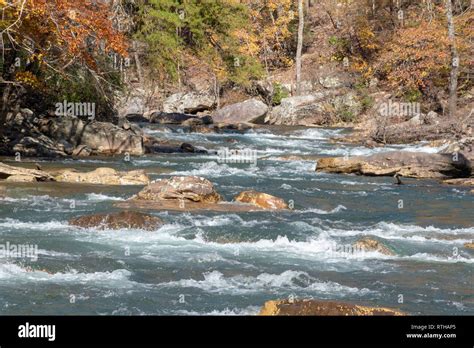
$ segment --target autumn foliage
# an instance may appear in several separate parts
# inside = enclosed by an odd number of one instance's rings
[[[0,22],[1,43],[4,59],[0,59],[0,65],[3,81],[27,87],[50,89],[52,93],[57,88],[66,86],[79,76],[83,79],[95,81],[97,93],[106,92],[102,84],[111,80],[110,75],[106,72],[111,68],[104,63],[104,57],[110,54],[127,56],[127,46],[125,37],[114,28],[110,6],[104,2],[85,0],[0,0],[0,5],[3,18]]]

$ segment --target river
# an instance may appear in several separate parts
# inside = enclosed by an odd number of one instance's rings
[[[170,127],[147,126],[146,132],[165,138],[183,141],[213,149],[258,149],[258,165],[219,163],[216,156],[172,154],[150,155],[128,161],[124,158],[88,158],[80,160],[35,160],[45,169],[68,167],[86,170],[104,166],[124,170],[145,169],[153,179],[179,175],[197,175],[209,179],[226,199],[230,200],[241,191],[252,189],[281,197],[294,205],[294,210],[285,212],[217,213],[153,212],[167,223],[154,233],[137,230],[103,231],[80,229],[66,224],[69,218],[95,213],[119,210],[113,206],[140,191],[139,187],[110,187],[51,183],[31,184],[7,184],[5,198],[0,198],[0,243],[14,245],[38,245],[38,260],[0,258],[0,314],[89,315],[256,315],[265,301],[290,297],[339,300],[372,306],[397,308],[412,314],[438,314],[459,315],[474,314],[473,251],[462,246],[474,238],[473,198],[468,189],[443,185],[431,180],[404,180],[405,186],[393,185],[393,178],[347,176],[315,172],[315,161],[283,161],[279,157],[286,155],[350,156],[397,149],[434,152],[438,149],[417,145],[373,149],[329,142],[329,138],[349,132],[343,129],[260,128],[244,134],[188,134]],[[395,252],[393,256],[372,252],[354,252],[349,246],[365,235],[377,239]],[[10,158],[4,163],[15,164]]]

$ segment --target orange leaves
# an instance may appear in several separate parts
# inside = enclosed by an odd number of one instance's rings
[[[70,0],[27,0],[24,7],[22,17],[15,34],[20,43],[25,37],[34,42],[32,50],[43,53],[46,60],[51,60],[63,62],[78,58],[89,67],[95,69],[96,65],[93,56],[100,54],[105,54],[111,51],[127,57],[127,46],[125,37],[114,29],[109,6],[98,1]],[[104,45],[100,46],[98,42],[104,42]]]

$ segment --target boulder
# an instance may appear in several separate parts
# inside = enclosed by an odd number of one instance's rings
[[[474,137],[466,137],[459,140],[452,142],[447,145],[445,149],[443,149],[442,153],[450,154],[461,153],[468,159],[472,162],[474,163]]]
[[[5,179],[6,183],[7,182],[26,183],[37,182],[37,180],[35,176],[31,175],[12,175]]]
[[[462,186],[474,186],[474,178],[463,178],[459,179],[452,179],[444,180],[443,182],[444,184]]]
[[[355,249],[362,250],[367,252],[374,251],[387,255],[392,255],[390,256],[396,255],[391,250],[380,242],[370,238],[364,238],[354,243],[353,246]]]
[[[92,154],[92,150],[86,145],[80,145],[76,147],[75,147],[72,153],[72,156],[77,157],[87,157],[91,155]]]
[[[244,191],[235,197],[235,201],[248,204],[251,204],[257,207],[268,210],[279,210],[288,209],[288,205],[283,199],[264,193],[253,191]]]
[[[326,115],[326,109],[324,101],[325,97],[329,94],[321,92],[312,95],[300,96],[285,98],[282,100],[280,105],[274,108],[265,118],[265,122],[274,125],[317,125],[324,124]]]
[[[261,123],[266,115],[269,109],[267,105],[261,101],[257,99],[250,99],[243,102],[229,105],[217,111],[213,114],[213,118],[215,122],[229,123],[233,124],[238,123]]]
[[[53,158],[66,157],[67,155],[66,150],[67,146],[53,141],[48,137],[44,135],[39,135],[34,137],[32,136],[21,137],[17,143],[13,147],[13,153],[19,152],[23,157],[44,157]]]
[[[114,230],[123,229],[139,229],[149,231],[154,231],[158,229],[163,225],[163,221],[157,217],[137,212],[127,211],[122,211],[124,212],[105,214],[98,214],[80,217],[69,220],[69,225],[85,228],[110,229]]]
[[[172,95],[165,100],[163,104],[163,111],[166,113],[183,113],[196,114],[196,113],[210,110],[214,108],[216,104],[215,96],[209,93],[203,92],[190,92],[186,93],[185,92],[181,93],[177,93]]]
[[[184,127],[193,127],[202,126],[204,125],[204,121],[200,118],[193,118],[195,117],[188,119],[181,123],[183,124],[180,124]]]
[[[12,176],[25,181],[25,177],[33,177],[37,181],[54,181],[53,176],[41,170],[36,170],[12,166],[4,164],[0,162],[0,179],[7,179]],[[13,178],[9,180],[14,180]]]
[[[340,88],[344,86],[344,84],[338,77],[334,76],[327,76],[323,77],[320,77],[319,79],[319,83],[325,88],[329,89],[333,89]]]
[[[154,112],[154,113],[150,115],[150,122],[154,123],[163,124],[181,124],[186,121],[193,119],[197,119],[197,117],[195,116],[182,113],[178,113]]]
[[[111,168],[99,168],[90,172],[78,172],[74,170],[68,169],[60,171],[55,177],[55,180],[59,182],[108,185],[147,185],[150,181],[144,170],[138,170],[127,172],[119,172]]]
[[[169,179],[164,179],[151,183],[131,199],[134,200],[159,201],[165,200],[186,201],[205,203],[219,203],[222,199],[221,197],[217,192],[211,182],[204,178],[193,176],[189,176],[185,177],[173,177]]]
[[[349,122],[354,121],[354,118],[360,115],[363,109],[363,107],[361,103],[358,99],[355,93],[350,92],[343,95],[334,97],[332,104],[337,114],[342,121]]]
[[[129,122],[138,123],[147,123],[151,120],[148,118],[144,117],[144,115],[140,113],[129,113],[131,114],[126,114],[125,117]]]
[[[380,307],[371,307],[341,302],[312,300],[278,300],[276,301],[267,301],[264,305],[260,312],[260,315],[265,316],[402,316],[406,314],[398,310]]]
[[[392,152],[380,153],[369,156],[356,156],[347,158],[341,157],[332,157],[319,159],[317,164],[316,171],[335,173],[352,174],[372,176],[392,176],[398,173],[402,176],[416,178],[436,178],[459,177],[468,177],[471,172],[470,162],[460,153],[457,157],[447,154],[433,154],[417,152],[394,151]]]
[[[85,122],[78,118],[65,116],[47,120],[42,120],[40,130],[51,138],[57,141],[65,139],[75,147],[81,145],[85,145],[93,151],[93,153],[107,155],[119,154],[142,155],[145,153],[142,135],[135,133],[135,129],[126,130],[111,123],[105,122]]]

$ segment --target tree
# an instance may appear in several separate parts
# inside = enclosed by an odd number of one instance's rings
[[[304,7],[303,0],[298,0],[298,14],[299,18],[298,33],[298,40],[296,58],[296,94],[299,95],[301,94],[301,79],[302,61],[301,59],[303,46],[304,24]]]
[[[112,91],[116,86],[115,77],[110,68],[109,54],[127,55],[127,45],[125,37],[114,27],[112,9],[108,4],[96,1],[70,0],[0,0],[0,9],[3,15],[0,21],[0,71],[1,75],[0,84],[3,89],[0,122],[4,122],[6,112],[15,104],[22,103],[15,97],[22,90],[26,90],[25,98],[30,98],[28,107],[36,107],[42,111],[48,107],[48,102],[55,103],[63,98],[78,99],[86,97],[89,102],[97,102],[101,99],[110,106]],[[90,83],[93,90],[87,88]]]
[[[451,53],[451,66],[449,88],[449,101],[448,105],[449,111],[449,116],[452,117],[456,114],[457,100],[457,95],[458,79],[460,60],[456,44],[455,27],[454,23],[453,14],[452,4],[451,0],[445,0],[447,23],[448,21],[448,34],[449,42]]]
[[[183,58],[189,55],[199,58],[203,64],[208,65],[215,75],[217,85],[224,82],[229,81],[239,84],[248,84],[252,78],[261,76],[261,66],[258,59],[258,49],[253,36],[248,7],[238,1],[230,0],[217,1],[213,0],[150,0],[140,3],[140,16],[141,22],[136,37],[147,44],[148,48],[149,62],[161,79],[173,82],[179,80],[179,67],[185,66],[187,62]]]

